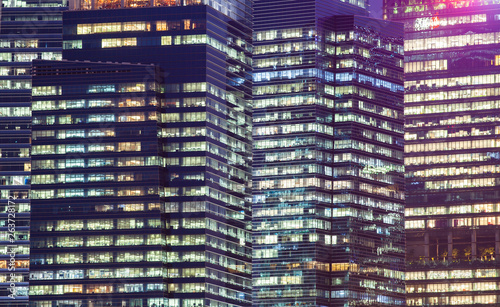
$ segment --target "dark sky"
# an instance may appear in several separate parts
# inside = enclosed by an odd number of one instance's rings
[[[383,15],[382,7],[383,3],[383,0],[370,0],[370,16],[375,18],[379,18],[381,19]]]

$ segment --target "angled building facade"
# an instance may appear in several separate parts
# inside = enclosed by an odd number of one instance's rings
[[[45,59],[50,60],[61,59],[62,49],[62,13],[66,8],[66,1],[54,0],[42,1],[2,1],[0,28],[0,123],[1,127],[0,134],[0,190],[1,194],[0,207],[0,306],[27,306],[29,261],[30,176],[31,112],[30,106],[31,90],[31,61],[35,59]]]
[[[254,127],[253,228],[254,232],[253,291],[254,306],[394,306],[404,305],[404,243],[402,178],[403,174],[402,53],[402,28],[398,25],[361,16],[332,16],[342,14],[366,14],[365,3],[359,2],[354,5],[321,1],[256,1],[254,23]]]
[[[441,306],[498,305],[500,274],[498,263],[500,256],[500,220],[498,150],[499,121],[500,45],[499,21],[500,5],[493,2],[429,2],[385,1],[385,19],[403,22],[405,27],[405,110],[406,120],[405,140],[406,188],[408,195],[406,204],[407,258],[407,306]]]

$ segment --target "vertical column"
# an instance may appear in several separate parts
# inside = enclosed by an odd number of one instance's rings
[[[428,261],[430,260],[429,243],[429,234],[427,233],[425,233],[424,238],[424,252],[425,260]]]
[[[500,259],[500,229],[496,229],[495,232],[495,260],[499,261]]]
[[[471,252],[472,260],[478,259],[477,258],[477,234],[475,229],[472,230],[471,239]]]
[[[447,260],[450,261],[454,258],[452,256],[453,250],[453,237],[451,229],[448,233],[448,253]]]

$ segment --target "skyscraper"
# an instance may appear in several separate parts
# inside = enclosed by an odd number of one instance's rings
[[[443,306],[498,305],[500,275],[498,264],[500,253],[499,152],[499,124],[500,42],[499,22],[500,6],[491,1],[449,2],[431,1],[425,2],[385,1],[385,18],[405,23],[405,110],[406,120],[405,140],[406,188],[408,195],[406,205],[407,257],[407,301],[409,306],[436,305]]]
[[[254,127],[253,228],[254,232],[253,285],[253,305],[258,306],[395,306],[404,304],[404,243],[402,178],[403,174],[403,108],[402,28],[398,25],[361,16],[333,16],[341,14],[366,14],[366,2],[357,2],[353,5],[341,2],[313,1],[263,1],[255,1],[254,34]]]
[[[0,306],[27,306],[29,258],[29,223],[30,201],[29,197],[30,179],[30,142],[31,112],[30,108],[31,86],[30,68],[32,59],[60,59],[62,51],[62,11],[66,9],[64,0],[19,1],[2,1],[0,28],[0,177],[1,184],[0,215]]]
[[[159,176],[162,159],[158,155],[157,124],[160,84],[159,71],[150,65],[110,64],[83,62],[49,61],[35,61],[33,68],[33,77],[32,216],[32,239],[30,299],[32,306],[151,306],[164,304],[163,264],[166,256],[161,215]],[[147,300],[142,297],[141,293],[147,293]]]
[[[66,193],[57,191],[77,189],[72,195],[71,216],[61,213],[50,218],[54,227],[61,222],[66,227],[58,230],[33,228],[33,236],[54,239],[42,242],[33,249],[33,261],[39,261],[32,274],[41,277],[31,283],[34,293],[50,284],[58,293],[42,293],[32,299],[34,306],[44,306],[50,301],[79,306],[182,306],[249,306],[251,297],[251,230],[250,226],[251,108],[251,39],[247,9],[240,4],[223,15],[224,9],[203,5],[71,11],[64,15],[64,58],[70,60],[105,61],[155,64],[160,69],[157,106],[120,104],[120,96],[132,95],[126,89],[142,82],[140,72],[135,79],[118,64],[103,64],[108,78],[93,80],[92,75],[98,63],[60,64],[66,75],[58,77],[56,67],[50,68],[53,84],[43,84],[48,77],[39,73],[40,86],[58,86],[57,82],[66,82],[60,96],[39,96],[39,100],[57,101],[56,105],[66,104],[62,109],[40,110],[40,115],[64,118],[65,124],[53,120],[54,128],[45,126],[42,130],[63,130],[86,138],[97,126],[114,130],[114,135],[102,135],[102,141],[95,145],[89,140],[73,150],[79,142],[67,138],[55,141],[40,141],[40,150],[55,150],[48,153],[36,153],[37,159],[54,161],[52,173],[62,180],[49,186],[37,181],[32,186],[35,195],[33,219],[43,220],[47,206],[58,212],[60,207],[69,210]],[[152,190],[146,189],[145,168],[130,169],[129,176],[119,182],[121,170],[120,159],[132,166],[142,166],[137,158],[147,154],[158,170],[156,176],[151,173],[148,183]],[[125,128],[121,122],[121,115],[144,118]],[[127,153],[117,147],[119,142],[138,142],[130,150],[139,152]],[[69,218],[81,221],[78,230],[71,232],[66,222]],[[155,136],[140,131],[145,124],[155,126],[158,132]],[[162,267],[161,275],[149,276],[145,268]],[[98,168],[71,172],[61,169],[68,163],[71,167]],[[71,253],[77,253],[83,264],[59,263],[55,261],[75,261]],[[60,236],[56,231],[65,231],[69,241],[56,245]],[[97,265],[88,261],[98,252],[103,255]],[[129,81],[119,81],[118,69],[123,70]],[[123,205],[129,205],[136,211],[125,216]],[[151,217],[155,222],[156,228],[150,228],[144,219]],[[36,72],[42,72],[49,63],[38,63]],[[59,146],[78,152],[57,153]],[[150,204],[159,204],[156,213],[148,211]],[[160,234],[151,244],[147,243],[150,234]],[[89,228],[89,223],[93,225],[106,224],[108,228]],[[73,173],[77,174],[78,184],[72,183]],[[125,267],[136,275],[125,276]],[[76,283],[72,274],[79,274],[81,280]],[[150,248],[162,253],[148,255]],[[91,87],[97,99],[89,96]],[[79,111],[66,107],[69,102]],[[154,112],[156,122],[150,122]],[[75,294],[64,293],[76,289]],[[126,223],[135,218],[135,224]],[[46,149],[45,144],[55,146]]]

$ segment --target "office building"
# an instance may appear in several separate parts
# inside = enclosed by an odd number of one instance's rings
[[[405,31],[405,139],[406,189],[408,194],[406,204],[407,258],[407,306],[443,306],[498,305],[500,274],[498,267],[500,253],[499,150],[499,128],[500,38],[499,25],[500,5],[490,2],[446,2],[432,1],[424,2],[386,1],[384,14],[387,19],[404,23]]]
[[[404,306],[404,299],[403,150],[403,31],[399,25],[361,16],[331,16],[341,14],[366,14],[365,2],[355,2],[359,6],[321,1],[290,1],[284,6],[282,1],[255,1],[254,34],[254,127],[253,228],[254,232],[253,259],[253,306]]]
[[[51,171],[60,181],[48,186],[41,182],[33,182],[33,221],[47,220],[46,208],[71,210],[71,219],[82,220],[77,229],[67,229],[68,212],[52,217],[52,228],[33,228],[32,236],[41,239],[33,249],[32,263],[38,261],[31,274],[41,277],[30,283],[32,306],[55,306],[55,301],[70,306],[158,306],[181,307],[204,306],[249,306],[251,302],[251,229],[250,223],[251,185],[251,33],[247,23],[239,22],[208,5],[131,8],[71,11],[64,14],[64,58],[72,64],[61,63],[61,69],[46,63],[36,64],[38,87],[63,86],[59,97],[56,87],[50,96],[35,96],[39,100],[66,104],[65,110],[54,109],[35,113],[48,117],[55,126],[38,123],[35,129],[71,132],[86,138],[95,127],[114,130],[114,134],[99,136],[100,153],[94,153],[92,143],[65,139],[53,141],[41,140],[36,144],[49,153],[33,154],[33,160],[53,161],[55,169],[68,162],[71,167],[84,167],[81,172]],[[129,64],[111,64],[104,61],[155,64],[161,71],[155,72],[157,105],[119,103],[129,96],[133,102],[138,93],[127,92],[129,88],[143,90],[138,86],[147,75],[144,71],[136,74],[127,72]],[[100,219],[106,219],[110,229],[94,229],[88,225],[101,225]],[[137,117],[139,123],[121,122],[121,115]],[[121,142],[136,143],[130,149],[131,153],[119,149]],[[91,72],[103,64],[103,78],[99,79]],[[79,257],[81,264],[61,263],[56,265],[56,261],[74,261],[73,252]],[[156,169],[135,161],[143,156],[144,163],[150,159]],[[94,101],[115,101],[93,108]],[[135,278],[125,276],[125,267],[134,272]],[[125,161],[135,168],[122,171]],[[90,256],[99,258],[99,264],[90,263]],[[68,102],[74,103],[79,110],[68,109]],[[59,243],[59,232],[69,241]],[[129,176],[120,181],[120,173],[126,171]],[[89,96],[90,88],[95,89],[95,99]],[[71,206],[65,197],[66,190],[71,196]],[[43,259],[52,259],[54,264],[42,263]],[[66,71],[64,76],[57,75],[57,69]],[[66,148],[66,153],[56,152],[59,147]],[[70,182],[78,173],[78,184]],[[147,124],[148,134],[139,129]],[[66,124],[58,123],[59,118],[65,118]],[[154,221],[154,227],[149,226],[147,219]],[[55,229],[61,222],[66,228]],[[75,59],[93,62],[70,62]],[[155,275],[148,276],[150,268]]]
[[[0,306],[27,306],[29,259],[29,221],[30,201],[29,197],[30,181],[30,141],[31,113],[30,108],[31,86],[30,68],[32,59],[60,59],[62,51],[62,11],[66,9],[64,0],[19,1],[2,1],[0,27],[0,193]]]
[[[30,306],[150,306],[163,304],[163,263],[166,256],[160,208],[159,171],[160,166],[157,117],[159,104],[160,78],[157,69],[150,65],[129,65],[57,61],[35,61],[33,67],[32,209],[31,222],[32,241],[30,283]],[[143,293],[147,294],[148,300],[142,299]]]

